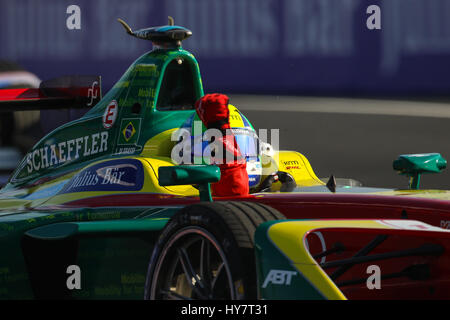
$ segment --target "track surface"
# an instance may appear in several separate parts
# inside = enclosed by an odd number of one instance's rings
[[[360,181],[367,186],[401,188],[407,187],[407,179],[393,171],[391,162],[401,154],[438,152],[450,162],[450,104],[446,103],[329,98],[289,97],[230,95],[230,102],[241,110],[257,129],[280,128],[280,149],[299,151],[308,158],[316,174],[322,178],[333,174],[339,178],[353,178]],[[450,189],[450,168],[439,174],[423,175],[420,188]]]

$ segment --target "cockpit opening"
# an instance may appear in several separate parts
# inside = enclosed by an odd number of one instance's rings
[[[174,59],[167,66],[162,82],[157,102],[156,109],[160,111],[177,110],[193,110],[195,107],[195,103],[197,99],[194,86],[194,75],[191,66],[187,62],[180,59]]]

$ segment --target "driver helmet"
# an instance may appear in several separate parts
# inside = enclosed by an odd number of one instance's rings
[[[255,130],[248,120],[235,106],[228,104],[230,126],[242,155],[246,160],[246,168],[249,179],[249,187],[253,188],[258,186],[261,180],[262,169],[261,162],[259,141]],[[203,139],[206,128],[196,113],[195,113],[184,122],[181,128],[190,131],[191,135],[191,162],[197,164],[210,164],[209,152],[206,150],[211,143]]]

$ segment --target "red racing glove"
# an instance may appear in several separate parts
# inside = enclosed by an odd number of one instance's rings
[[[220,94],[207,94],[198,100],[195,105],[197,113],[205,126],[209,129],[215,128],[220,130],[223,135],[220,139],[223,147],[223,159],[218,160],[218,165],[221,171],[221,178],[219,182],[212,184],[212,192],[214,196],[245,196],[249,194],[249,180],[246,168],[246,160],[241,154],[239,147],[233,134],[231,128],[229,121],[229,112],[228,105],[229,99],[226,95]]]

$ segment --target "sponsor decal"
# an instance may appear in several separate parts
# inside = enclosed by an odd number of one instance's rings
[[[384,225],[395,229],[412,230],[419,230],[434,231],[449,232],[449,230],[429,225],[425,223],[419,221],[411,220],[375,220],[378,222]]]
[[[114,124],[117,117],[118,111],[118,105],[116,100],[112,100],[106,108],[104,113],[103,116],[103,124],[104,128],[108,129],[112,127]]]
[[[137,142],[139,138],[141,119],[142,118],[130,118],[126,119],[122,119],[120,129],[121,133],[119,136],[117,143],[119,145],[136,145]]]
[[[118,159],[97,164],[81,171],[72,178],[60,192],[62,194],[67,193],[93,191],[137,191],[142,189],[144,178],[143,166],[140,161],[133,159]]]
[[[299,169],[300,169],[300,165],[299,161],[295,160],[290,160],[292,161],[283,161],[283,165],[285,166],[286,170]]]
[[[154,98],[156,93],[156,89],[152,88],[140,88],[138,92],[138,97],[150,98]]]
[[[27,170],[30,175],[33,171],[38,171],[43,169],[75,160],[81,157],[84,157],[107,151],[108,145],[108,139],[109,135],[107,131],[104,131],[92,134],[44,146],[41,148],[35,149],[28,153],[26,157]]]
[[[440,227],[446,229],[450,229],[450,220],[441,220],[440,223]]]
[[[293,271],[282,270],[278,270],[272,269],[274,270],[270,270],[262,286],[262,288],[266,288],[268,284],[286,285],[290,285],[291,283],[292,277],[297,275],[297,272]]]
[[[313,240],[315,240],[311,238],[313,234],[314,235],[317,237],[320,242],[321,250],[320,252],[324,252],[328,250],[327,249],[326,243],[323,234],[320,232],[312,232],[307,238],[306,237],[304,241],[306,249],[307,249],[311,254],[309,241]],[[320,263],[325,263],[326,261],[326,256],[323,256],[321,259]]]
[[[262,172],[262,168],[261,163],[260,163],[258,158],[254,158],[256,159],[246,161],[248,162],[246,168],[249,179],[249,186],[252,187],[256,186],[260,181]]]
[[[94,81],[91,87],[91,88],[88,89],[88,98],[91,98],[89,103],[87,103],[87,106],[92,106],[95,100],[98,98],[100,89],[98,81]]]
[[[131,138],[136,132],[136,131],[132,123],[133,122],[129,122],[129,123],[122,132],[125,139],[128,142]]]
[[[133,154],[140,151],[142,149],[139,145],[138,147],[122,147],[116,148],[116,150],[114,154],[118,155]]]

